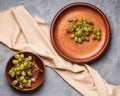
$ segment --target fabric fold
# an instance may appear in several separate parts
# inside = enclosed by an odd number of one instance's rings
[[[31,16],[27,10],[25,9],[23,5],[21,5],[17,7],[13,7],[6,11],[0,13],[0,42],[1,42],[6,45],[11,49],[17,50],[20,51],[31,51],[37,53],[40,57],[46,66],[53,68],[60,76],[74,88],[85,96],[120,96],[119,91],[120,91],[120,87],[118,86],[109,85],[99,74],[99,73],[88,65],[86,64],[79,65],[77,64],[73,64],[69,62],[66,61],[57,54],[51,44],[50,39],[50,34],[46,24],[45,21],[40,18],[36,16],[35,17]]]

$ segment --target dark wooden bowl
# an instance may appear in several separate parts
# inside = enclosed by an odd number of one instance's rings
[[[19,52],[18,54],[22,54],[21,53],[25,55],[25,57],[29,56],[30,55],[34,58],[34,62],[42,71],[43,69],[43,72],[37,71],[34,73],[33,72],[33,76],[36,80],[36,82],[34,83],[32,83],[32,87],[28,88],[25,88],[21,89],[17,86],[13,86],[12,83],[13,79],[8,73],[12,66],[13,66],[12,61],[14,58],[14,56],[11,57],[7,63],[5,71],[6,79],[11,86],[16,89],[20,91],[30,91],[35,89],[39,86],[41,85],[44,80],[45,76],[45,67],[43,63],[39,57],[39,56],[31,52],[25,52],[27,51],[23,52]]]
[[[108,21],[106,17],[101,10],[94,6],[90,4],[81,2],[77,2],[68,5],[62,8],[55,16],[51,24],[50,31],[51,41],[53,46],[60,56],[61,56],[66,60],[71,61],[69,62],[80,63],[86,63],[91,61],[95,59],[101,55],[103,53],[107,46],[110,38],[110,27]],[[94,26],[95,28],[99,28],[101,31],[101,40],[99,41],[95,40],[91,40],[88,42],[84,42],[81,44],[76,43],[72,40],[70,39],[68,34],[64,31],[63,30],[68,23],[68,21],[67,23],[68,18],[74,18],[72,17],[76,17],[81,18],[79,17],[89,18],[94,22]]]

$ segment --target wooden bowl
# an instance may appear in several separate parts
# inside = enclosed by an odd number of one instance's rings
[[[103,53],[107,46],[110,38],[110,27],[108,21],[106,17],[101,10],[94,6],[90,4],[81,2],[77,2],[68,5],[62,8],[55,16],[51,24],[50,31],[51,41],[53,46],[60,56],[67,60],[71,62],[78,63],[86,63],[91,61],[95,59],[101,55]],[[95,40],[91,40],[88,42],[86,42],[86,41],[81,44],[76,43],[72,40],[70,39],[68,34],[64,31],[63,30],[68,23],[68,21],[67,23],[68,18],[72,18],[74,17],[78,17],[78,18],[82,17],[91,19],[94,23],[94,27],[97,28],[99,28],[101,31],[101,40],[99,41]]]
[[[14,56],[11,57],[7,63],[5,71],[6,79],[11,86],[16,89],[20,91],[30,91],[35,89],[39,86],[41,85],[44,80],[45,76],[45,67],[43,63],[39,57],[39,56],[31,52],[25,52],[27,51],[23,52],[19,52],[18,54],[24,54],[25,58],[26,57],[30,55],[34,58],[34,62],[33,60],[34,64],[36,64],[39,68],[40,69],[44,71],[42,72],[38,71],[34,72],[32,76],[36,79],[36,82],[34,83],[32,83],[32,87],[28,88],[25,88],[21,89],[17,86],[12,85],[13,78],[8,74],[10,69],[12,69],[10,68],[14,66],[12,63],[13,58],[14,60]]]

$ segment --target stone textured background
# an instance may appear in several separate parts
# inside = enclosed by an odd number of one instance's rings
[[[60,9],[64,6],[70,3],[75,2],[85,2],[90,3],[96,6],[104,12],[104,13],[107,17],[109,21],[111,29],[111,38],[110,43],[107,50],[105,52],[101,57],[91,64],[89,65],[91,66],[99,72],[100,74],[108,83],[116,85],[120,85],[120,5],[120,0],[0,0],[0,11],[6,10],[7,9],[12,6],[15,6],[20,4],[24,4],[24,5],[32,15],[36,15],[41,17],[42,18],[47,22],[49,28],[54,16],[58,11]],[[12,53],[9,49],[2,44],[0,44],[0,96],[83,96],[70,86],[56,73],[51,69],[50,68],[46,68],[46,77],[44,82],[41,87],[40,87],[36,90],[32,92],[25,93],[17,91],[10,87],[7,82],[5,78],[5,66]]]

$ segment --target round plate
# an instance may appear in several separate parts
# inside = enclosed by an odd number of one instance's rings
[[[86,63],[91,61],[95,59],[103,53],[107,46],[109,41],[110,35],[110,29],[108,21],[104,14],[103,14],[101,10],[94,6],[90,4],[81,2],[77,2],[68,5],[61,9],[55,16],[52,22],[50,30],[50,33],[52,44],[60,56],[61,56],[65,59],[71,62],[78,63]],[[91,40],[88,42],[86,41],[81,44],[75,43],[74,41],[70,39],[68,34],[65,32],[63,30],[68,23],[68,18],[72,18],[74,17],[78,17],[78,18],[82,17],[91,19],[94,23],[94,27],[97,28],[99,28],[101,31],[101,40],[99,41],[95,40]]]

